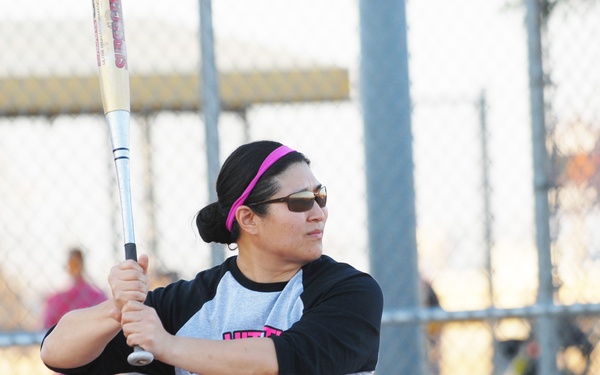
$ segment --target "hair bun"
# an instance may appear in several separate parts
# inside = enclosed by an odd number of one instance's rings
[[[231,244],[231,234],[227,229],[225,224],[226,218],[218,202],[216,202],[206,206],[198,212],[196,219],[196,224],[200,235],[203,240],[208,243],[214,242],[226,244]]]

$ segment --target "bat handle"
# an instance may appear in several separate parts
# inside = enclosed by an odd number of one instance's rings
[[[126,243],[124,246],[125,252],[125,256],[126,260],[133,260],[137,262],[137,255],[136,244],[134,243]]]
[[[134,350],[127,358],[129,364],[136,366],[144,366],[150,363],[155,359],[152,353],[145,350],[139,346],[135,345]],[[132,260],[137,261],[136,243],[127,243],[124,245],[125,249],[125,255],[127,260]]]

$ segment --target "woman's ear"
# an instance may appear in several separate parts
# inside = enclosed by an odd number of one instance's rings
[[[257,227],[255,219],[256,215],[249,207],[243,205],[237,208],[236,215],[236,219],[241,230],[252,234],[256,233]]]

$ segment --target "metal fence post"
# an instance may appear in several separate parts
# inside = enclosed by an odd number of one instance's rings
[[[552,277],[552,269],[550,227],[550,218],[548,196],[548,192],[550,188],[548,153],[546,147],[546,127],[544,89],[545,85],[544,78],[541,29],[542,25],[542,20],[539,0],[526,0],[526,23],[528,42],[529,76],[533,156],[536,240],[538,252],[538,288],[537,303],[543,306],[553,304],[554,288]],[[557,342],[557,334],[554,318],[547,316],[542,316],[537,321],[535,334],[539,342],[541,353],[538,370],[540,374],[551,375],[557,374],[556,356]]]
[[[217,200],[215,186],[218,173],[220,167],[219,150],[219,145],[218,122],[220,110],[220,102],[216,64],[215,59],[211,0],[200,0],[200,27],[201,61],[201,111],[203,112],[205,121],[206,147],[208,181],[209,201],[213,202]],[[212,243],[211,249],[212,265],[220,264],[225,258],[222,245]]]
[[[402,309],[417,309],[419,301],[418,294],[419,285],[417,263],[415,201],[412,148],[411,107],[409,87],[405,2],[396,0],[360,0],[361,75],[360,80],[362,111],[364,120],[370,258],[371,272],[381,285],[384,293],[386,311]],[[423,370],[423,346],[420,326],[416,323],[403,325],[385,324],[382,329],[380,358],[377,372],[383,374],[421,374]]]

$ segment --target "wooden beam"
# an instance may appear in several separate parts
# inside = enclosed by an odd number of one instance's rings
[[[313,102],[324,101],[339,101],[349,99],[349,77],[347,69],[317,67],[313,69],[225,72],[220,74],[219,83],[222,111],[238,111],[256,104]],[[0,78],[0,116],[21,116],[93,113],[102,113],[102,108],[97,75],[66,77],[14,77]],[[200,88],[197,74],[157,74],[153,75],[131,75],[131,112],[180,110],[199,111],[201,106]]]

